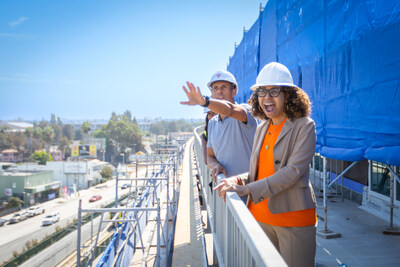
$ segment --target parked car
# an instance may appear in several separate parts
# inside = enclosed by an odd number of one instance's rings
[[[92,196],[89,200],[89,202],[94,202],[102,199],[102,196],[100,195],[96,195]]]
[[[36,211],[35,213],[36,207],[30,207],[28,210],[28,217],[31,217],[36,215]]]
[[[43,226],[52,225],[54,223],[58,222],[60,218],[60,214],[58,212],[56,213],[55,213],[48,215],[43,219],[42,224]]]
[[[6,219],[0,219],[0,227],[4,225],[7,221]]]
[[[28,212],[24,211],[24,212],[14,214],[11,218],[9,222],[12,223],[17,223],[28,218]]]
[[[45,209],[43,207],[39,206],[34,206],[36,207],[30,207],[28,211],[28,213],[29,215],[27,216],[31,217],[37,215],[38,215],[45,212]]]
[[[131,187],[131,185],[129,184],[123,184],[121,187],[121,189],[125,189]]]

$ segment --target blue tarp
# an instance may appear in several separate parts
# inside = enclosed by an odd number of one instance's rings
[[[251,93],[250,87],[255,81],[258,71],[266,64],[272,61],[279,61],[290,69],[295,83],[308,93],[312,102],[312,117],[316,123],[317,135],[317,152],[329,158],[351,161],[369,159],[400,167],[400,1],[356,0],[352,1],[326,0],[282,1],[270,0],[250,30],[244,34],[243,40],[235,50],[228,67],[238,80],[241,92],[235,100],[239,102],[247,102]]]

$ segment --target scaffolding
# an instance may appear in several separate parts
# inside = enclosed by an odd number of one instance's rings
[[[174,227],[176,219],[178,196],[177,191],[179,187],[178,172],[182,162],[184,146],[170,146],[167,154],[146,155],[136,158],[132,164],[118,167],[115,188],[116,197],[114,208],[105,208],[83,209],[80,202],[78,210],[77,249],[76,266],[127,266],[133,262],[137,265],[146,266],[150,264],[156,266],[163,265],[169,261],[172,254]],[[83,245],[81,241],[82,221],[83,214],[88,214],[92,217],[91,224],[92,235],[90,240]],[[129,189],[126,199],[118,200],[118,194],[120,189],[120,183],[125,183]],[[104,252],[99,256],[99,247],[105,248]],[[94,224],[98,224],[96,233],[93,233]],[[95,216],[99,215],[100,219],[94,220]],[[109,234],[111,228],[113,233]]]

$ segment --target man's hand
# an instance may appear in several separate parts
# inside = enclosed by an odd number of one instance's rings
[[[223,200],[225,203],[226,192],[230,191],[231,192],[235,192],[240,196],[249,195],[250,191],[247,185],[242,186],[237,184],[237,178],[235,177],[234,177],[226,179],[222,179],[220,183],[214,188],[213,187],[213,191],[218,191],[218,194]]]
[[[212,178],[215,184],[217,184],[216,177],[218,174],[223,173],[226,177],[227,175],[227,173],[223,166],[220,164],[218,163],[214,165],[212,169]]]
[[[181,101],[180,104],[187,105],[204,105],[205,103],[205,99],[201,93],[200,88],[198,87],[196,88],[193,83],[187,82],[187,85],[188,89],[184,86],[183,85],[183,90],[184,90],[189,100],[190,101]]]

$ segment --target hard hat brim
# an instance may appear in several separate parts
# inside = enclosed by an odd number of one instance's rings
[[[233,82],[222,79],[220,80],[210,81],[207,85],[210,90],[212,90],[212,89],[211,85],[216,82],[222,82],[220,81],[224,82],[227,82],[231,84],[236,85],[236,87],[238,87],[237,84],[233,83]]]

